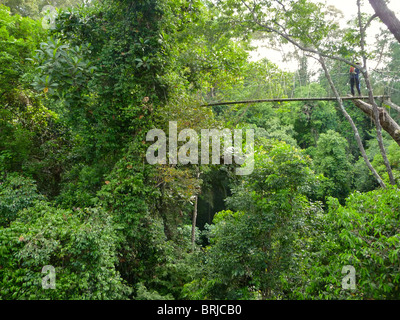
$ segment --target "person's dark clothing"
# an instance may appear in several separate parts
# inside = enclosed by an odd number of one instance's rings
[[[360,70],[357,68],[353,68],[354,70],[351,69],[350,75],[350,79],[351,93],[354,97],[355,92],[354,91],[354,86],[355,84],[359,95],[361,95],[360,82],[359,78]]]

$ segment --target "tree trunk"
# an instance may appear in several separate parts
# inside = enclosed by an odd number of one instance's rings
[[[381,123],[382,127],[393,139],[400,147],[400,126],[393,119],[386,110],[387,109],[378,107],[380,123]],[[361,100],[353,100],[354,104],[367,115],[374,121],[373,111],[373,107],[369,104]],[[388,103],[387,101],[383,103]]]
[[[369,2],[378,16],[381,20],[388,28],[398,41],[400,42],[400,21],[390,9],[389,9],[384,0],[369,0]],[[399,0],[395,0],[396,2]]]
[[[198,199],[198,195],[196,195],[195,198],[194,208],[193,212],[192,223],[191,240],[192,246],[192,250],[194,250],[195,244],[195,233],[196,227],[197,215]]]
[[[378,107],[374,99],[372,85],[370,80],[369,73],[367,67],[367,60],[365,52],[365,34],[366,28],[363,27],[362,22],[361,4],[361,0],[357,0],[358,12],[358,20],[361,39],[360,43],[364,65],[363,75],[368,89],[369,99],[372,106],[373,112],[373,118],[375,123],[378,143],[383,160],[387,170],[390,182],[394,186],[395,182],[393,174],[387,155],[383,142],[382,129],[381,121],[380,120]]]
[[[195,246],[195,235],[197,218],[198,202],[198,194],[195,195],[195,200],[193,212],[192,221],[191,240],[192,246],[192,250],[194,250]],[[197,179],[199,179],[200,175],[201,172],[199,170],[197,173]]]

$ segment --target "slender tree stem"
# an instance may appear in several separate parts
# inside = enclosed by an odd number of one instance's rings
[[[194,251],[195,245],[195,235],[197,219],[198,201],[198,194],[196,194],[195,197],[194,210],[193,208],[192,222],[191,239],[192,247],[192,251]],[[197,179],[199,179],[200,175],[200,171],[198,171],[197,174]]]
[[[395,180],[393,174],[387,155],[384,145],[383,140],[382,132],[382,128],[379,117],[379,111],[373,95],[373,90],[370,79],[367,67],[367,59],[365,53],[365,34],[366,28],[363,27],[362,22],[361,8],[361,4],[360,0],[357,0],[358,12],[358,20],[361,40],[360,41],[360,45],[362,54],[363,62],[363,70],[362,72],[367,86],[369,98],[371,104],[373,108],[373,116],[376,128],[378,144],[380,149],[381,154],[389,176],[390,183],[395,186]]]

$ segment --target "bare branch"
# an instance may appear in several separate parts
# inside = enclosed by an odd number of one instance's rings
[[[378,14],[375,13],[375,14],[371,16],[363,28],[363,29],[364,34],[366,30],[374,19],[378,17]]]
[[[287,12],[287,10],[285,6],[281,1],[277,0],[275,1],[279,4],[280,4],[283,10],[283,11]]]
[[[391,108],[400,113],[400,106],[399,106],[388,100],[386,100],[383,102]]]

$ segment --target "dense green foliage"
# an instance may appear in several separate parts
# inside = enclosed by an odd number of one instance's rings
[[[116,258],[116,234],[111,222],[111,218],[104,212],[97,208],[92,209],[66,210],[53,208],[46,203],[37,202],[32,208],[21,210],[18,219],[7,228],[1,229],[1,270],[2,284],[0,294],[2,299],[120,299],[125,297],[130,291],[115,269]],[[38,290],[43,276],[40,272],[43,266],[51,264],[56,268],[56,290]]]
[[[397,265],[398,261],[399,239],[398,233],[399,193],[397,188],[390,187],[384,191],[374,191],[362,194],[357,191],[347,199],[346,206],[341,206],[336,199],[331,198],[329,202],[329,210],[324,214],[319,213],[312,219],[313,231],[306,234],[302,241],[303,245],[302,253],[307,261],[304,271],[304,286],[293,294],[303,298],[334,299],[398,299],[399,293],[398,283],[400,276]],[[342,275],[341,270],[344,265],[352,265],[357,271],[357,285],[355,290],[343,290],[341,286]]]
[[[400,191],[395,185],[382,190],[364,163],[349,123],[333,101],[294,102],[281,104],[267,103],[205,107],[208,102],[279,97],[291,92],[296,97],[329,95],[323,72],[310,79],[307,65],[300,57],[298,72],[306,76],[307,82],[293,81],[295,74],[265,59],[251,61],[252,37],[260,36],[258,25],[234,24],[231,19],[246,19],[249,12],[235,0],[222,1],[218,7],[210,1],[164,0],[94,0],[81,7],[82,1],[49,1],[59,10],[53,28],[43,28],[39,14],[46,1],[32,0],[10,0],[0,7],[0,299],[399,299],[398,275]],[[170,121],[177,121],[178,131],[189,128],[202,135],[201,129],[253,129],[255,134],[254,171],[248,175],[235,175],[238,164],[172,164],[150,165],[146,159],[146,134],[154,127],[168,132]],[[329,14],[312,1],[290,1],[287,11],[277,10],[278,2],[264,1],[271,14],[306,45],[317,42],[323,50],[331,49],[346,58],[354,54],[336,42],[339,37],[352,44],[358,42],[353,29],[340,30],[338,25],[329,25]],[[344,105],[356,125],[370,161],[385,181],[389,180],[376,140],[374,122],[347,100]],[[398,144],[385,134],[384,140],[396,182],[400,181],[400,150]],[[357,286],[355,290],[342,289],[343,265],[351,265],[356,269]],[[56,289],[42,289],[42,267],[52,265],[56,272]],[[385,52],[389,69],[397,69],[400,59],[399,45],[393,42]],[[348,68],[335,61],[327,65],[332,70]],[[397,78],[392,77],[392,89],[400,88]],[[395,110],[391,110],[392,119],[399,120]],[[192,221],[194,210],[197,214],[197,223]],[[314,37],[303,36],[308,30]]]
[[[245,180],[233,188],[233,196],[227,199],[228,206],[234,210],[221,211],[214,216],[213,224],[208,227],[210,243],[206,250],[204,275],[200,275],[202,281],[196,280],[186,287],[189,296],[196,298],[205,297],[211,299],[238,299],[271,298],[283,295],[283,283],[290,280],[291,274],[298,266],[298,261],[292,258],[297,254],[294,243],[297,239],[297,233],[305,218],[305,213],[309,211],[311,204],[304,195],[313,187],[318,187],[318,178],[314,176],[309,167],[311,160],[308,156],[288,144],[271,140],[261,145],[255,157],[256,168],[251,178]]]

